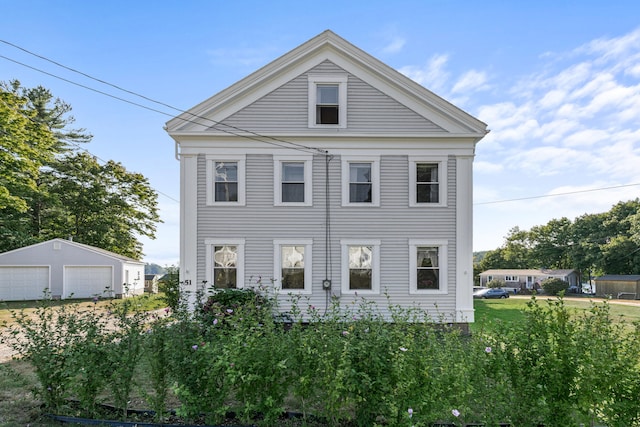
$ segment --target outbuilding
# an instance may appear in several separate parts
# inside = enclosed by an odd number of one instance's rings
[[[91,246],[71,241],[57,238],[0,254],[0,300],[9,301],[32,300],[42,299],[47,294],[54,298],[59,298],[126,297],[142,294],[144,290],[144,262]]]
[[[632,299],[640,299],[640,275],[604,275],[595,279],[597,296],[606,297]]]

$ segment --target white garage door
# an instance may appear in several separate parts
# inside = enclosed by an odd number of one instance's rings
[[[45,289],[49,290],[49,267],[30,267],[0,267],[0,300],[10,301],[29,300],[43,299]]]
[[[95,296],[105,297],[114,295],[106,289],[112,290],[113,285],[112,274],[112,267],[94,266],[89,267],[81,266],[66,266],[64,270],[64,298],[91,298]]]

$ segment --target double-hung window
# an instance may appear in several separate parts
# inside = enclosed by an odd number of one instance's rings
[[[409,196],[410,198],[409,205],[413,207],[438,206],[446,206],[446,158],[440,157],[429,157],[409,156]]]
[[[207,205],[245,205],[245,159],[243,155],[241,156],[207,156]]]
[[[309,75],[308,80],[309,90],[308,94],[309,104],[309,128],[316,128],[329,127],[338,128],[345,128],[347,116],[346,112],[347,86],[347,75]]]
[[[287,205],[308,206],[312,206],[312,155],[307,156],[274,156],[274,185],[275,205]]]
[[[242,288],[244,280],[244,239],[235,239],[221,240],[205,239],[206,255],[206,278],[208,285],[216,289],[225,289]]]
[[[409,240],[410,294],[428,293],[441,294],[447,293],[447,251],[448,245],[446,241],[438,240],[413,240]]]
[[[380,162],[379,157],[375,156],[364,157],[352,156],[342,156],[342,206],[379,206],[380,202]]]
[[[342,252],[342,272],[341,276],[342,286],[342,293],[349,294],[378,294],[380,287],[380,280],[379,276],[380,266],[380,240],[341,240]]]
[[[274,272],[275,284],[284,292],[291,293],[310,294],[312,290],[312,265],[311,261],[312,239],[298,239],[296,240],[274,240]]]

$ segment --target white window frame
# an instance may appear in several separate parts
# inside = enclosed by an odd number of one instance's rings
[[[447,174],[447,158],[443,156],[408,156],[409,166],[409,207],[447,207],[447,184],[446,180]],[[438,164],[439,203],[417,203],[417,172],[416,168],[418,163],[433,163]]]
[[[312,294],[312,249],[313,239],[277,239],[273,241],[274,247],[274,271],[273,275],[274,281],[274,287],[280,291],[293,294]],[[304,289],[282,289],[282,253],[281,248],[284,246],[304,246]]]
[[[410,285],[409,294],[433,294],[440,295],[448,293],[448,240],[435,240],[409,239],[409,269]],[[417,251],[419,247],[438,247],[439,289],[418,289],[417,284]]]
[[[308,77],[308,128],[347,128],[347,83],[348,77],[345,75],[316,75],[310,74]],[[316,124],[317,86],[324,84],[338,84],[338,107],[339,109],[338,124]]]
[[[364,156],[342,155],[341,158],[342,177],[341,175],[342,197],[342,206],[357,207],[380,207],[380,156]],[[372,197],[371,203],[364,203],[350,202],[350,163],[371,163]]]
[[[504,278],[505,282],[519,282],[519,276],[509,275],[505,275]]]
[[[312,166],[313,162],[313,155],[303,156],[297,155],[295,156],[273,156],[274,166],[274,206],[312,206],[313,202],[312,198],[313,192],[313,184],[312,180],[313,174]],[[282,163],[304,163],[304,202],[282,202]]]
[[[237,247],[236,285],[236,289],[240,289],[244,288],[244,277],[245,257],[244,255],[245,239],[205,239],[205,273],[206,287],[207,289],[215,287],[214,278],[214,270],[215,264],[213,258],[215,246],[233,245]]]
[[[206,172],[207,188],[206,201],[207,205],[224,206],[245,206],[246,169],[245,167],[246,159],[246,155],[236,155],[232,156],[228,155],[206,155]],[[234,202],[220,201],[215,201],[215,162],[237,162],[237,169],[238,201]]]
[[[340,239],[341,249],[341,290],[342,294],[353,295],[380,295],[380,249],[381,241],[379,240]],[[371,289],[365,290],[362,289],[358,290],[350,289],[349,284],[349,246],[372,246],[372,270]]]

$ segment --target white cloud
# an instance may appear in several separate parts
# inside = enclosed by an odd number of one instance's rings
[[[452,93],[471,92],[490,89],[487,82],[488,78],[486,73],[474,70],[470,70],[461,76],[458,80],[454,85],[451,91]]]
[[[406,41],[403,37],[395,36],[382,50],[383,53],[387,54],[391,54],[395,53],[400,52],[406,43]]]
[[[447,64],[449,57],[445,54],[433,55],[424,67],[410,66],[406,66],[399,69],[398,71],[404,74],[411,79],[435,92],[443,91],[446,86],[447,81],[449,77],[449,73],[445,69],[445,65]]]

